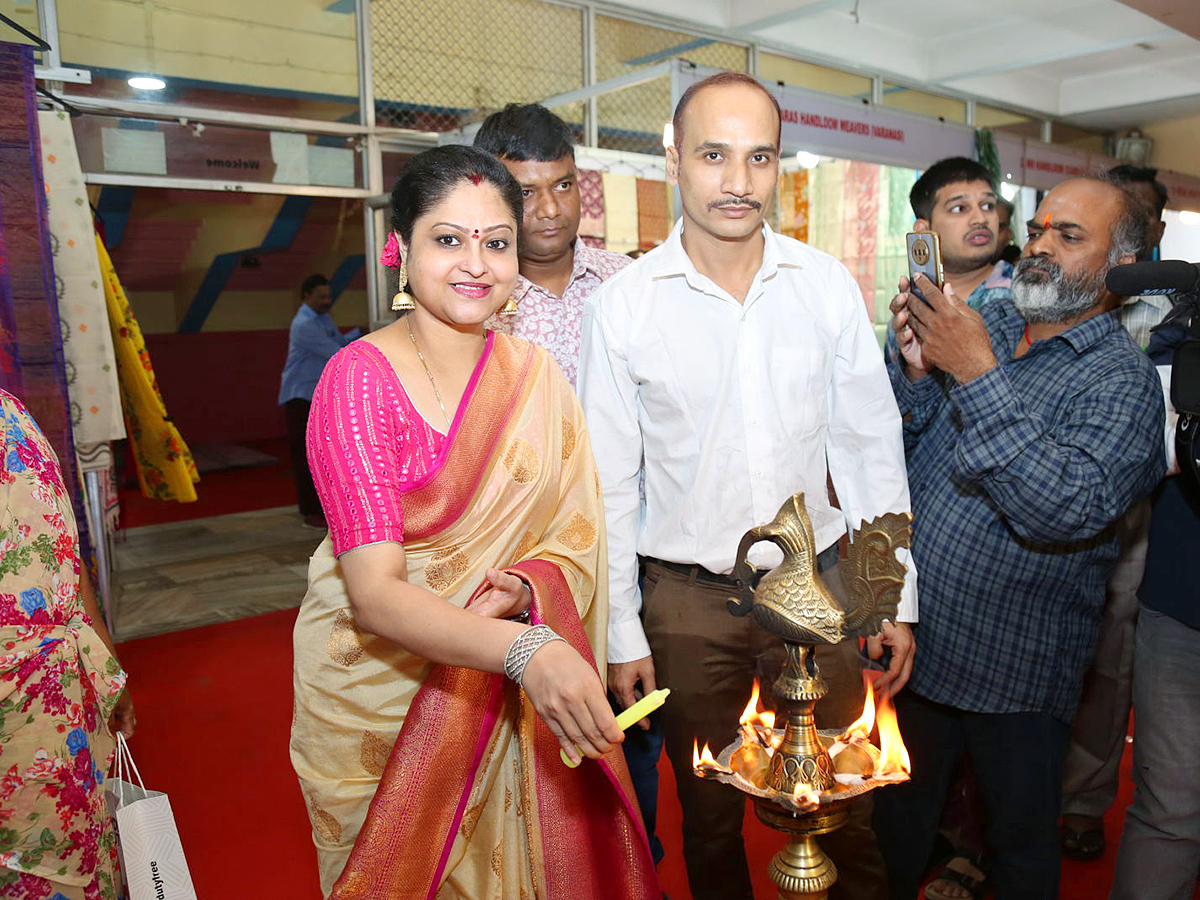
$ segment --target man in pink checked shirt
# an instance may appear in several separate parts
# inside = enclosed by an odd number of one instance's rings
[[[531,341],[549,350],[574,386],[581,340],[581,321],[584,300],[607,279],[631,262],[630,257],[586,246],[577,235],[582,210],[571,130],[564,121],[539,104],[510,104],[484,121],[474,140],[474,146],[497,156],[519,182],[525,202],[519,249],[519,277],[514,296],[519,306],[515,315],[492,319],[491,327]]]

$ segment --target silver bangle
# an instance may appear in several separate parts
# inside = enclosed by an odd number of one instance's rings
[[[523,630],[511,644],[505,656],[504,671],[506,676],[523,688],[523,677],[526,666],[536,651],[548,642],[565,640],[546,625],[541,624]]]

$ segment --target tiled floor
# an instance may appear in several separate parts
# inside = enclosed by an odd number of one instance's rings
[[[308,559],[325,535],[303,525],[293,506],[127,529],[115,547],[116,640],[127,640],[299,606],[306,588]]]

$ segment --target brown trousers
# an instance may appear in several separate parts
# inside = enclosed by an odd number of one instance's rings
[[[691,773],[693,741],[708,742],[715,754],[734,739],[756,675],[761,679],[765,706],[775,705],[769,690],[783,663],[782,642],[757,624],[752,617],[734,618],[725,607],[732,590],[671,571],[648,559],[643,590],[643,621],[654,661],[657,685],[671,688],[672,696],[661,712],[666,752],[674,771],[683,815],[683,850],[694,900],[750,900],[753,896],[742,835],[746,798],[732,787],[695,778]],[[848,824],[818,840],[838,868],[839,880],[829,894],[830,900],[872,900],[886,898],[886,873],[871,826],[872,806],[869,795],[852,805]],[[816,658],[830,690],[815,711],[818,728],[841,728],[853,722],[863,710],[864,694],[857,638],[834,645],[817,646]],[[835,584],[838,578],[831,569],[826,577]]]

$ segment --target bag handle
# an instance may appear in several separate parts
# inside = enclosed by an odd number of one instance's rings
[[[132,772],[143,792],[146,790],[142,779],[133,758],[124,734],[118,731],[116,735],[116,776],[118,780],[118,798],[120,806],[124,806],[124,797],[123,786],[126,782],[125,776]]]

